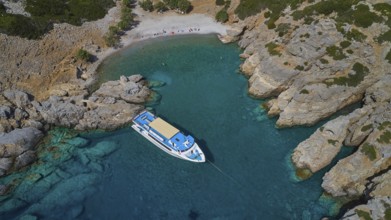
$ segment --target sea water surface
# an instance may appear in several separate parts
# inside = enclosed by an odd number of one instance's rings
[[[39,148],[39,161],[28,169],[0,179],[0,184],[16,184],[13,194],[0,197],[0,219],[186,219],[317,219],[335,214],[333,201],[322,196],[321,178],[328,168],[304,181],[296,181],[290,162],[291,152],[299,143],[309,137],[319,125],[312,127],[298,127],[286,129],[275,129],[275,119],[269,119],[260,105],[263,101],[250,98],[247,94],[247,79],[239,73],[240,49],[234,44],[224,45],[213,35],[197,35],[166,38],[140,42],[108,58],[102,65],[100,82],[118,79],[120,75],[143,74],[150,82],[164,82],[165,86],[153,89],[162,96],[160,102],[150,106],[157,114],[185,132],[193,135],[206,154],[208,162],[200,164],[181,160],[165,153],[128,127],[112,132],[92,132],[78,135],[73,130],[57,128],[51,131],[49,137]],[[340,156],[348,154],[350,150],[345,149]]]
[[[322,191],[320,186],[322,174],[318,174],[308,180],[300,182],[296,181],[289,160],[292,151],[297,144],[309,137],[317,127],[307,128],[303,127],[279,130],[275,128],[275,119],[269,119],[260,105],[261,101],[250,98],[247,94],[247,79],[239,73],[240,60],[238,56],[241,51],[235,44],[223,45],[214,35],[165,38],[142,42],[118,53],[106,60],[101,69],[101,82],[118,79],[120,75],[142,74],[147,80],[164,82],[165,86],[154,89],[162,96],[160,104],[153,106],[155,112],[177,127],[195,136],[206,154],[209,162],[202,164],[195,164],[172,157],[157,148],[130,128],[125,128],[103,139],[117,140],[121,148],[106,159],[106,163],[110,164],[111,175],[102,181],[98,192],[85,201],[84,217],[91,219],[209,219],[317,219],[330,215],[332,204],[320,198]]]

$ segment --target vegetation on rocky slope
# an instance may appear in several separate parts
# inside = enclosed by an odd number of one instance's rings
[[[31,18],[26,16],[7,13],[4,9],[4,7],[0,7],[0,32],[10,35],[23,37],[31,39],[36,39],[40,37],[48,31],[52,29],[54,23],[61,23],[63,22],[75,25],[81,25],[83,22],[88,21],[96,20],[104,17],[108,10],[110,8],[114,6],[114,2],[111,0],[27,0],[26,3],[25,10],[31,14]]]

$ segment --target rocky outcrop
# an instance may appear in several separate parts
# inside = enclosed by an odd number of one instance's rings
[[[341,160],[328,172],[324,175],[322,186],[327,192],[334,196],[357,196],[363,194],[364,192],[369,193],[373,190],[372,183],[372,179],[388,169],[391,165],[391,98],[391,91],[388,85],[391,81],[391,75],[387,75],[368,89],[365,99],[365,104],[372,109],[358,121],[350,126],[344,142],[350,144],[355,144],[360,145],[357,151],[348,157]],[[388,182],[389,175],[382,175],[383,181]]]
[[[0,135],[0,177],[8,173],[13,169],[18,169],[23,167],[35,161],[35,153],[34,148],[37,143],[42,139],[43,134],[40,130],[31,127],[29,128],[16,129],[8,133],[4,133]]]
[[[19,169],[35,161],[36,157],[34,148],[43,135],[39,129],[45,130],[50,125],[72,128],[79,130],[101,129],[112,130],[130,123],[133,117],[144,108],[141,104],[147,100],[150,94],[150,91],[147,86],[141,75],[134,75],[129,77],[123,76],[117,81],[112,81],[105,83],[96,91],[90,95],[87,89],[81,86],[74,86],[67,84],[56,85],[51,93],[57,95],[52,95],[47,100],[40,102],[36,101],[33,96],[25,92],[17,90],[6,90],[0,97],[0,176],[4,175],[14,169]]]
[[[369,200],[367,204],[359,205],[348,211],[347,211],[341,219],[346,220],[354,220],[367,219],[380,220],[389,219],[391,215],[391,197],[383,196],[385,197],[379,197]]]
[[[288,127],[296,125],[312,125],[321,120],[328,117],[344,107],[361,100],[364,96],[366,89],[372,85],[383,75],[388,64],[382,61],[383,52],[377,50],[370,44],[366,42],[350,41],[345,49],[342,57],[334,57],[333,48],[340,48],[340,42],[347,41],[345,36],[338,30],[334,20],[322,18],[310,24],[301,24],[287,16],[281,19],[281,22],[277,31],[267,29],[265,25],[256,26],[250,31],[245,32],[239,45],[246,48],[241,56],[247,58],[241,67],[242,72],[249,77],[249,93],[253,96],[260,98],[277,97],[268,103],[269,109],[268,114],[272,116],[279,115],[276,126],[283,127]],[[251,43],[246,39],[252,39]],[[346,55],[348,49],[350,54]]]
[[[79,84],[77,82],[84,73],[94,71],[97,65],[81,61],[76,58],[77,52],[81,47],[96,57],[105,47],[103,36],[107,31],[110,25],[114,24],[120,15],[120,7],[113,7],[108,13],[105,18],[91,22],[86,22],[81,26],[75,26],[64,23],[54,25],[53,29],[39,40],[30,40],[18,37],[0,34],[0,66],[0,70],[2,77],[0,84],[0,93],[7,89],[22,89],[35,97],[39,101],[47,99],[51,95],[47,89],[58,84],[67,83]],[[21,14],[26,13],[15,6],[23,1],[17,1],[1,0],[6,2],[7,8],[14,13]]]
[[[352,113],[346,116],[341,116],[328,122],[320,128],[306,140],[300,143],[295,149],[292,155],[292,161],[296,168],[301,169],[308,169],[312,174],[327,166],[335,157],[339,152],[349,131],[349,128],[360,119],[367,116],[373,110],[369,107],[365,107],[356,110]]]

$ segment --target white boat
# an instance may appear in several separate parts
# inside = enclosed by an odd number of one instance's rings
[[[178,158],[189,161],[194,162],[205,162],[205,156],[200,148],[191,135],[186,135],[184,134],[176,128],[159,117],[157,117],[150,112],[145,110],[133,118],[132,122],[133,122],[132,128],[135,130],[155,145],[167,153]]]

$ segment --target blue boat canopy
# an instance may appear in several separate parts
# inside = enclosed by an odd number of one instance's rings
[[[159,117],[156,117],[147,111],[145,111],[137,116],[133,121],[141,126],[152,134],[156,134],[160,137],[162,142],[167,146],[176,151],[180,151],[182,152],[187,150],[193,146],[195,140],[192,136],[188,135],[186,136],[176,128],[170,124]]]

